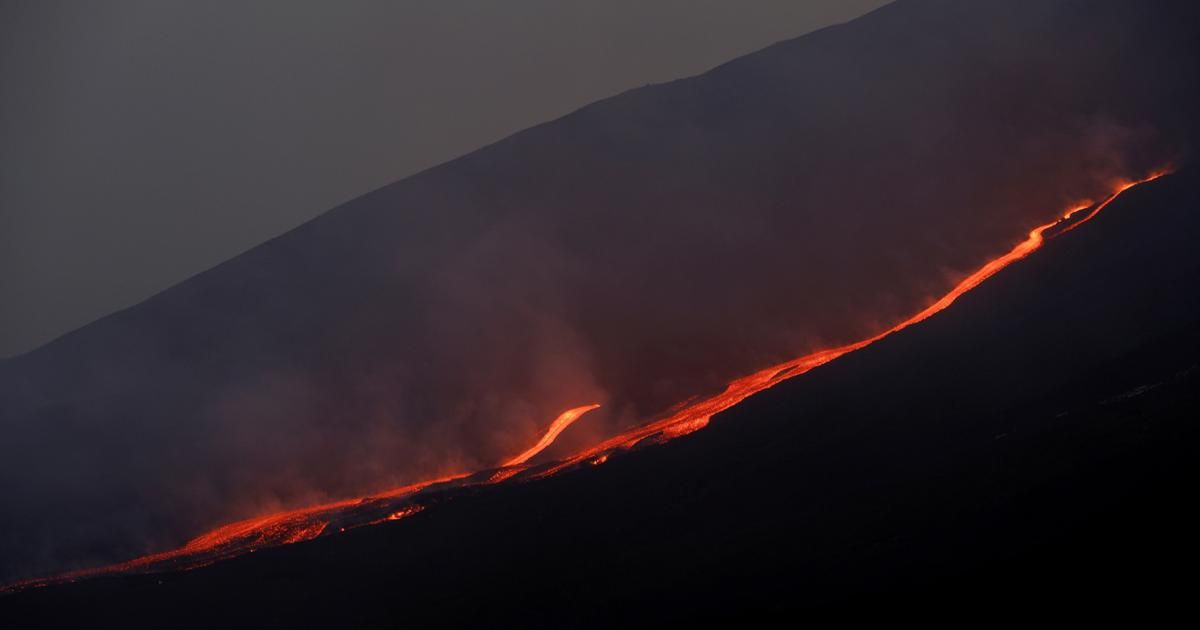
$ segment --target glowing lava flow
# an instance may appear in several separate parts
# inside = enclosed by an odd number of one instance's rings
[[[534,478],[545,477],[585,462],[597,465],[607,461],[610,452],[630,448],[643,441],[663,442],[704,428],[712,416],[733,406],[750,396],[791,378],[795,377],[927,319],[950,306],[957,299],[1012,263],[1027,256],[1041,247],[1045,240],[1045,233],[1053,227],[1065,226],[1060,235],[1090,220],[1123,192],[1139,184],[1158,179],[1168,172],[1161,171],[1139,180],[1121,182],[1109,196],[1082,219],[1071,221],[1077,213],[1094,205],[1090,202],[1072,209],[1054,221],[1039,226],[1030,231],[1027,237],[1005,254],[988,262],[965,278],[939,299],[911,317],[872,337],[839,347],[818,351],[768,368],[733,381],[719,394],[685,406],[664,418],[636,428],[535,473]]]
[[[734,380],[719,394],[675,407],[665,417],[630,430],[563,460],[531,468],[527,462],[555,441],[559,434],[583,415],[600,406],[595,404],[572,408],[559,415],[542,438],[532,447],[508,461],[499,469],[457,475],[413,484],[360,499],[350,499],[249,519],[217,528],[192,540],[179,549],[150,555],[107,567],[79,571],[47,579],[31,580],[2,589],[11,590],[103,574],[192,568],[268,546],[275,546],[308,540],[336,531],[408,518],[424,510],[428,503],[447,499],[454,489],[496,484],[512,479],[538,479],[581,465],[599,465],[608,461],[611,455],[645,442],[660,443],[705,428],[713,415],[734,406],[751,395],[802,374],[920,322],[949,307],[957,299],[1015,261],[1024,258],[1043,246],[1048,229],[1063,228],[1051,237],[1063,234],[1090,220],[1127,189],[1167,174],[1160,172],[1141,180],[1121,183],[1104,201],[1075,208],[1056,220],[1037,227],[1007,253],[988,262],[954,286],[948,293],[916,314],[874,336],[850,344],[814,352]],[[1093,209],[1081,219],[1073,220],[1074,215],[1089,208]]]
[[[1122,183],[1113,193],[1102,202],[1098,204],[1085,216],[1079,220],[1066,225],[1056,236],[1060,236],[1068,232],[1089,221],[1093,218],[1122,193],[1131,188],[1137,185],[1157,179],[1167,174],[1167,171],[1161,171],[1155,173],[1144,179]],[[1063,221],[1070,219],[1073,214],[1084,208],[1080,208],[1069,212],[1063,217]]]
[[[569,409],[558,416],[544,436],[532,447],[521,454],[505,462],[504,466],[509,467],[519,465],[524,463],[552,444],[559,434],[584,414],[599,407],[598,403]]]

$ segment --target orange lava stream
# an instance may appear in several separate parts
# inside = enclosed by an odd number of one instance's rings
[[[505,462],[504,467],[516,466],[524,463],[552,444],[559,434],[584,414],[599,407],[599,404],[591,404],[570,409],[559,415],[544,436],[533,446],[519,455]]]
[[[493,485],[512,479],[540,479],[583,464],[595,466],[607,462],[611,455],[643,443],[661,443],[705,428],[713,415],[728,409],[754,394],[809,371],[920,322],[949,307],[957,299],[1015,261],[1025,258],[1044,244],[1048,229],[1063,228],[1050,237],[1062,235],[1090,220],[1126,190],[1165,175],[1165,170],[1140,180],[1120,182],[1106,199],[1095,206],[1090,202],[1072,210],[1055,220],[1035,228],[1008,252],[984,264],[923,310],[874,336],[856,342],[807,354],[734,380],[721,393],[673,407],[665,417],[634,428],[568,458],[541,466],[528,467],[527,462],[548,447],[565,429],[599,404],[576,407],[561,413],[537,443],[496,470],[462,474],[411,484],[367,497],[343,500],[253,518],[226,525],[194,538],[180,548],[105,567],[77,571],[47,579],[35,579],[8,586],[3,591],[74,580],[101,574],[149,571],[173,568],[193,568],[261,548],[310,540],[327,533],[334,522],[341,522],[336,531],[406,518],[424,510],[426,506],[413,501],[433,489]],[[1091,212],[1077,220],[1072,220],[1077,213],[1092,207]]]
[[[733,381],[719,394],[685,406],[664,418],[631,430],[537,472],[535,478],[549,476],[584,462],[596,465],[608,460],[608,452],[630,448],[644,440],[662,442],[705,428],[712,416],[739,403],[748,397],[788,379],[795,377],[927,319],[950,306],[960,297],[1014,262],[1026,257],[1043,245],[1046,231],[1057,226],[1065,226],[1058,236],[1090,220],[1122,193],[1134,186],[1163,177],[1168,171],[1158,171],[1143,179],[1119,182],[1109,196],[1082,219],[1071,221],[1075,214],[1093,206],[1091,201],[1068,211],[1058,219],[1039,226],[1029,232],[1027,238],[1016,245],[1008,252],[990,261],[962,280],[939,299],[911,317],[872,337],[842,346],[818,351],[765,369]]]
[[[1091,220],[1122,193],[1139,184],[1149,182],[1168,174],[1168,171],[1160,171],[1154,173],[1146,178],[1140,180],[1124,182],[1120,184],[1114,192],[1102,202],[1094,207],[1091,212],[1082,218],[1065,226],[1063,230],[1058,232],[1056,236],[1060,236]],[[1067,213],[1063,218],[1064,221],[1071,218],[1073,214],[1082,208]]]

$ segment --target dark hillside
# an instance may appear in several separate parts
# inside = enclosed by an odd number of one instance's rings
[[[1055,609],[1082,620],[1123,610],[1171,613],[1191,606],[1186,569],[1197,561],[1196,518],[1188,501],[1196,474],[1200,383],[1200,300],[1192,289],[1200,277],[1200,181],[1192,169],[1140,187],[1112,204],[1098,218],[996,276],[940,315],[748,400],[715,419],[709,428],[658,448],[638,450],[596,468],[459,498],[402,521],[270,550],[190,572],[94,580],[28,591],[0,600],[6,613],[52,620],[78,615],[94,621],[212,623],[247,625],[435,623],[439,625],[538,627],[753,619],[772,614],[802,615],[801,608],[845,608],[878,613],[903,607],[1017,614]]]

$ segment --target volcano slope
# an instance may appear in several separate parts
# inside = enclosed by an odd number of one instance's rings
[[[1196,471],[1200,385],[1200,250],[1200,181],[1194,168],[1130,189],[1091,221],[995,276],[931,319],[757,395],[713,419],[709,428],[660,446],[634,450],[600,465],[541,480],[470,492],[405,519],[248,555],[192,571],[94,579],[19,592],[0,600],[5,618],[123,624],[370,625],[420,624],[543,627],[750,619],[802,609],[873,605],[1020,610],[1055,606],[1079,615],[1110,614],[1114,607],[1184,609],[1193,587],[1177,570],[1198,560],[1189,498]]]
[[[528,449],[564,409],[603,404],[552,446],[561,456],[763,368],[819,349],[863,339],[922,308],[924,302],[1078,200],[1106,194],[1114,178],[1143,176],[1183,155],[1193,139],[1200,57],[1193,0],[975,0],[902,0],[852,22],[781,43],[691,78],[629,91],[344,204],[313,221],[139,304],[0,365],[0,584],[167,551],[226,523],[496,465]]]

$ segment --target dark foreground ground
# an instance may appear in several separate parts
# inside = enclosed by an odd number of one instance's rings
[[[1200,187],[1192,170],[1132,190],[1091,222],[1003,272],[932,320],[753,398],[715,419],[711,428],[662,447],[638,450],[599,467],[536,483],[487,490],[436,506],[405,520],[272,550],[184,573],[99,579],[27,591],[0,599],[0,623],[180,626],[184,625],[560,627],[716,620],[733,622],[779,614],[807,620],[810,608],[886,614],[900,607],[945,612],[969,607],[973,619],[1054,608],[1073,617],[1110,616],[1116,609],[1146,615],[1188,610],[1194,596],[1197,553],[1194,481],[1200,442],[1200,299],[1196,290],[1200,261]]]

